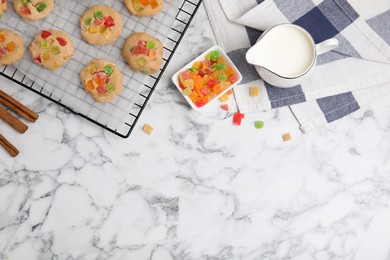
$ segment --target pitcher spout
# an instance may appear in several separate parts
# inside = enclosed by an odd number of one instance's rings
[[[263,64],[261,63],[261,59],[259,59],[259,53],[261,46],[257,43],[248,50],[246,54],[246,59],[249,64],[257,66],[263,67]]]

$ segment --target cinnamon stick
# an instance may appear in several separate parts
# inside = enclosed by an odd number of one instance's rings
[[[21,133],[25,133],[25,132],[28,128],[28,126],[26,125],[17,118],[15,117],[2,107],[0,107],[0,119],[2,119],[16,130]]]
[[[6,106],[30,122],[34,123],[38,118],[40,116],[34,112],[26,107],[22,104],[4,92],[0,90],[0,103]]]
[[[18,149],[13,146],[4,136],[0,134],[0,145],[4,147],[7,152],[13,157],[16,157],[19,153]]]

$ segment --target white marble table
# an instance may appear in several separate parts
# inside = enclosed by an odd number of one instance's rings
[[[15,160],[0,148],[0,259],[118,259],[155,260],[178,259],[390,259],[390,96],[341,120],[306,134],[300,133],[295,119],[287,108],[247,116],[240,127],[233,126],[231,118],[224,120],[224,114],[215,106],[202,114],[192,111],[169,81],[170,76],[180,67],[215,43],[202,6],[184,40],[130,138],[121,139],[70,113],[24,89],[2,79],[1,87],[39,113],[41,118],[24,135],[20,135],[1,122],[0,131],[22,151]],[[146,135],[141,128],[147,122],[156,128],[152,136]],[[290,131],[294,137],[291,142],[284,143],[280,135]],[[264,120],[265,128],[258,131],[253,125],[254,120]]]

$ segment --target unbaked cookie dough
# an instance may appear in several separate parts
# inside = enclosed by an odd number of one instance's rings
[[[145,74],[153,74],[159,71],[162,61],[163,50],[163,46],[161,42],[157,39],[153,37],[146,33],[132,33],[128,38],[125,43],[123,47],[122,54],[125,59],[133,71],[137,72],[140,71]]]
[[[121,73],[117,67],[114,63],[103,59],[95,59],[88,64],[82,71],[80,75],[81,82],[84,86],[86,91],[90,93],[93,98],[96,102],[102,102],[104,103],[109,102],[116,98],[122,91],[122,84],[123,78]]]
[[[21,17],[27,20],[39,20],[44,18],[48,16],[52,10],[54,6],[54,0],[15,0],[13,1],[15,9]]]
[[[24,45],[23,40],[19,35],[14,32],[10,30],[5,29],[1,29],[0,32],[0,65],[3,65],[12,64],[18,61],[23,57],[24,53]]]
[[[7,5],[7,0],[0,0],[0,18],[3,16],[7,9],[8,3]]]
[[[124,3],[130,12],[132,14],[136,16],[152,16],[158,13],[162,9],[164,4],[164,0],[124,0]]]
[[[90,44],[97,45],[106,45],[110,44],[114,42],[120,37],[123,27],[122,19],[119,13],[113,9],[107,6],[101,5],[96,5],[86,11],[80,19],[81,33],[85,41],[86,41]]]
[[[61,31],[53,30],[43,31],[35,36],[34,40],[30,46],[29,49],[32,55],[32,57],[35,63],[41,65],[46,68],[53,70],[57,69],[67,62],[67,61],[73,57],[74,53],[74,48],[73,43],[70,37],[65,33]]]

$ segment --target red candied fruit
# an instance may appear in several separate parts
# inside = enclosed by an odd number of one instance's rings
[[[106,17],[104,17],[104,26],[107,28],[115,26],[115,22],[113,18],[110,16]]]
[[[142,47],[146,47],[146,41],[140,40],[137,42],[137,45]]]
[[[45,39],[52,35],[49,31],[43,31],[41,32],[41,36],[44,40]]]
[[[229,79],[230,82],[234,83],[238,81],[238,75],[236,74],[234,74],[230,76]]]
[[[30,9],[27,5],[23,5],[20,9],[21,14],[24,15],[29,15],[31,14],[31,10]]]
[[[99,86],[98,85],[97,90],[100,95],[102,95],[106,93],[106,88],[105,90],[104,86]]]
[[[235,125],[239,125],[237,126],[241,125],[241,123],[242,119],[246,116],[245,115],[240,113],[241,112],[236,112],[233,117],[233,124]]]
[[[101,19],[95,19],[93,23],[94,26],[98,26],[103,24],[103,20]]]
[[[0,58],[4,56],[7,52],[7,48],[4,46],[0,46]]]
[[[61,46],[66,46],[67,44],[66,40],[61,37],[57,37],[56,39]]]
[[[43,63],[42,62],[41,57],[39,56],[35,58],[34,57],[34,61],[39,64]]]
[[[201,107],[205,105],[205,102],[202,100],[197,100],[195,103],[195,104],[197,107]]]

